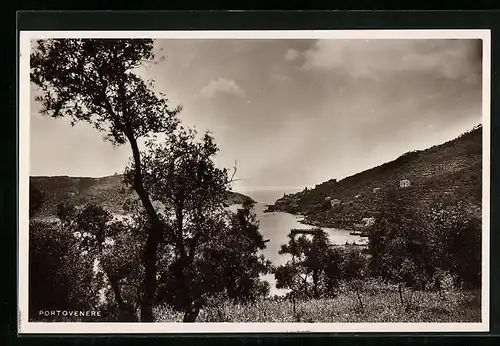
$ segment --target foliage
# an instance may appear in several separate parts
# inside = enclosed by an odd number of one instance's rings
[[[30,218],[36,214],[39,210],[44,202],[44,196],[42,192],[37,188],[30,184],[29,189],[29,216]]]
[[[370,264],[371,274],[395,282],[404,284],[415,289],[422,289],[433,276],[437,265],[436,259],[433,255],[427,224],[422,222],[422,216],[407,206],[399,199],[396,193],[390,192],[385,196],[376,221],[369,231],[369,253],[371,257]]]
[[[168,100],[157,96],[150,87],[134,70],[153,58],[153,40],[147,39],[52,39],[37,41],[37,48],[31,55],[31,82],[40,88],[44,95],[36,98],[42,105],[42,113],[54,117],[69,117],[73,123],[79,121],[89,122],[98,130],[104,133],[105,137],[115,144],[124,144],[129,136],[136,139],[152,133],[170,132],[175,122],[173,118],[179,109],[170,110],[167,104]]]
[[[104,289],[105,301],[101,303],[100,308],[108,312],[105,319],[126,322],[137,321],[138,317],[136,312],[139,305],[139,287],[142,269],[139,258],[141,243],[134,231],[134,225],[115,219],[110,213],[99,206],[92,204],[85,205],[80,211],[71,206],[66,206],[61,204],[59,208],[60,213],[61,225],[67,233],[75,234],[74,247],[85,254],[84,261],[95,266],[94,272],[101,276],[103,282],[100,288]]]
[[[402,307],[398,302],[398,294],[395,289],[381,283],[376,291],[366,291],[362,293],[370,298],[364,300],[364,311],[358,308],[359,304],[355,293],[351,291],[342,292],[335,298],[310,299],[297,302],[297,313],[300,317],[300,322],[333,323],[453,323],[481,322],[481,314],[480,291],[470,291],[454,290],[447,292],[444,298],[440,297],[437,292],[421,291],[415,291],[412,298],[414,308],[409,310]],[[235,303],[227,300],[217,300],[200,311],[198,322],[283,323],[290,323],[297,322],[289,303],[284,299],[280,297],[275,299],[267,299],[248,304]],[[157,320],[163,322],[182,322],[182,315],[166,306],[158,306],[155,312]]]
[[[124,214],[123,203],[128,200],[137,200],[138,196],[131,188],[124,183],[122,174],[97,178],[81,177],[49,176],[51,177],[30,177],[30,189],[39,190],[43,196],[43,203],[36,213],[38,218],[49,217],[56,215],[57,209],[57,205],[61,202],[72,204],[77,206],[81,206],[89,203],[98,205],[115,214]],[[246,200],[253,202],[250,197],[232,191],[227,194],[225,202],[228,205],[241,204]]]
[[[379,217],[369,233],[369,252],[371,256],[370,264],[371,274],[375,276],[380,276],[387,280],[400,283],[414,289],[429,289],[440,290],[444,279],[449,272],[454,280],[453,286],[471,289],[481,287],[481,221],[476,209],[470,204],[462,200],[454,198],[440,198],[423,211],[417,212],[409,207],[402,201],[397,199],[394,194],[388,194],[384,200]]]
[[[428,218],[430,227],[430,231],[433,236],[432,241],[435,247],[434,256],[438,260],[439,266],[444,272],[449,272],[453,275],[456,285],[468,288],[477,288],[481,286],[481,265],[482,247],[481,236],[482,230],[481,219],[469,205],[462,201],[448,201],[444,200],[437,203],[430,211]]]
[[[367,274],[367,260],[365,255],[361,253],[358,249],[350,248],[345,252],[344,259],[341,266],[342,270],[342,279],[346,282],[348,287],[350,291],[355,291],[359,303],[359,307],[363,312],[364,306],[361,296],[361,290],[363,289],[365,281]]]
[[[319,184],[314,188],[309,190],[287,195],[277,200],[270,210],[304,214],[308,223],[323,227],[327,227],[343,229],[352,229],[362,218],[375,216],[382,198],[377,194],[373,193],[373,188],[381,188],[380,192],[396,189],[398,193],[415,211],[423,212],[434,199],[450,195],[464,201],[468,201],[477,208],[481,208],[482,172],[482,127],[477,127],[457,138],[440,145],[421,151],[409,153],[394,160],[337,181],[332,180]],[[332,209],[324,199],[328,197],[342,200],[342,204]],[[411,182],[411,187],[399,189],[399,181],[407,177]]]
[[[244,203],[242,208],[233,215],[224,209],[224,202],[229,191],[231,180],[226,169],[220,169],[216,167],[213,159],[218,150],[213,138],[208,132],[198,141],[196,132],[181,128],[161,142],[153,140],[147,143],[147,149],[143,154],[143,178],[145,187],[150,193],[152,198],[163,206],[161,216],[163,221],[172,232],[163,234],[161,241],[162,247],[159,252],[160,261],[158,266],[159,284],[156,301],[166,303],[178,311],[184,312],[184,321],[194,321],[200,309],[211,295],[223,292],[231,299],[242,301],[253,300],[257,296],[265,293],[266,289],[259,280],[260,274],[267,272],[269,264],[263,257],[256,254],[265,247],[251,203]],[[135,179],[135,169],[132,164],[126,169],[125,179]]]
[[[42,95],[36,98],[42,105],[41,113],[54,117],[68,117],[73,125],[76,121],[84,121],[91,124],[116,146],[129,142],[133,154],[135,173],[132,186],[137,193],[149,218],[148,238],[144,245],[144,266],[145,270],[141,311],[141,321],[153,321],[152,307],[157,285],[156,279],[157,275],[156,264],[159,239],[164,228],[145,188],[142,180],[141,159],[137,139],[153,136],[159,133],[169,134],[176,128],[178,121],[176,117],[181,108],[169,109],[167,98],[154,92],[152,82],[147,83],[136,73],[136,69],[153,58],[153,40],[147,39],[51,39],[36,41],[36,47],[30,57],[31,75],[31,82],[41,90]]]
[[[38,310],[95,310],[97,293],[93,283],[94,277],[92,267],[93,263],[86,260],[78,249],[75,237],[66,229],[57,224],[51,224],[47,222],[31,221],[29,231],[29,314],[30,320],[39,320]]]
[[[296,297],[309,297],[334,296],[337,288],[342,278],[342,263],[344,254],[344,250],[340,247],[332,245],[324,231],[318,229],[311,235],[303,235],[296,237],[292,234],[289,235],[289,243],[282,245],[279,253],[283,255],[287,255],[292,258],[286,263],[274,269],[274,273],[276,281],[276,288],[282,288],[291,289]]]

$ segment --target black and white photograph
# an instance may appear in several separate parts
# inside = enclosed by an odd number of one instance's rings
[[[133,333],[150,332],[268,332],[487,331],[489,314],[489,262],[490,38],[488,30],[396,30],[330,31],[110,32],[20,32],[19,315],[21,332]]]

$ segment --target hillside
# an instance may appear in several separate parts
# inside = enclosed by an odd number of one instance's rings
[[[30,185],[42,193],[43,197],[43,202],[35,217],[44,217],[54,215],[58,203],[65,201],[78,206],[89,203],[93,203],[101,205],[106,209],[114,213],[123,213],[123,205],[126,200],[138,198],[134,191],[131,190],[123,184],[121,175],[114,175],[98,178],[58,176],[50,177],[30,177]],[[245,201],[255,203],[250,197],[234,192],[230,192],[226,201],[226,205],[241,204]]]
[[[467,201],[479,214],[481,209],[482,183],[482,127],[479,126],[455,139],[425,150],[409,152],[394,160],[338,181],[333,179],[318,185],[312,189],[305,189],[301,192],[284,196],[268,207],[268,211],[283,211],[291,213],[299,213],[305,215],[305,222],[323,227],[352,228],[364,218],[375,217],[381,196],[390,191],[395,191],[400,199],[415,208],[424,208],[434,201],[447,197]],[[406,179],[410,181],[410,187],[400,187],[400,181]],[[327,200],[337,200],[334,204]]]

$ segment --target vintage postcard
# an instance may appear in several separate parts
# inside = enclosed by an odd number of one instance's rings
[[[414,332],[489,331],[490,30],[380,30],[284,31],[70,31],[21,31],[19,70],[19,333],[89,333]]]

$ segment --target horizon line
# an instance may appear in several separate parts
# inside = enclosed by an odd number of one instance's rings
[[[422,149],[416,149],[405,152],[396,156],[392,159],[384,162],[381,162],[377,165],[372,166],[368,167],[361,171],[342,177],[336,177],[338,178],[331,177],[328,179],[325,178],[324,182],[332,179],[336,179],[338,181],[348,178],[361,173],[398,159],[398,158],[407,153],[414,152],[419,152],[428,150],[436,146],[443,145],[457,139],[462,136],[480,128],[482,128],[482,121],[468,130],[463,132],[458,135],[443,142],[435,144],[426,148]],[[120,175],[123,176],[124,173],[115,173],[107,175],[99,176],[82,176],[62,174],[54,175],[29,175],[30,178],[54,178],[58,177],[77,178],[83,178],[98,179],[107,178]],[[307,184],[299,186],[292,186],[286,185],[282,186],[272,185],[263,185],[247,186],[247,188],[276,188],[299,189],[305,186],[307,187]],[[319,182],[315,185],[323,183]]]

